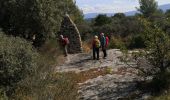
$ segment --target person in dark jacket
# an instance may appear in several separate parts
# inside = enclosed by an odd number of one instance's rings
[[[97,55],[97,60],[99,60],[99,53],[100,43],[100,39],[99,41],[98,36],[94,36],[93,43],[92,41],[93,53],[93,58],[95,61],[96,57],[96,53]]]
[[[103,52],[103,56],[104,54],[103,58],[105,59],[107,57],[106,48],[106,36],[105,38],[104,33],[101,33],[100,36],[101,47]]]

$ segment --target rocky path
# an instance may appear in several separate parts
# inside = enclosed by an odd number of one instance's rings
[[[108,55],[107,59],[102,59],[102,56],[99,61],[97,60],[92,60],[92,54],[77,54],[69,55],[67,58],[67,59],[63,65],[59,66],[57,66],[57,71],[64,72],[72,71],[79,72],[95,68],[111,67],[115,68],[120,67],[122,67],[126,65],[122,63],[121,63],[118,58],[123,55],[122,54],[118,49],[117,49],[113,49],[115,50],[110,50],[108,51]],[[102,55],[101,53],[100,55]]]
[[[120,61],[120,59],[119,59],[122,55],[122,54],[119,49],[115,49],[111,50],[108,50],[108,55],[107,59],[102,59],[102,57],[99,61],[95,60],[92,60],[92,58],[91,54],[81,54],[69,55],[67,58],[67,59],[64,64],[56,67],[56,71],[59,72],[66,72],[73,71],[77,73],[79,73],[83,71],[87,71],[91,69],[98,68],[98,69],[103,68],[109,68],[110,73],[107,73],[109,74],[103,76],[99,76],[96,78],[87,80],[87,81],[83,83],[79,83],[79,90],[78,92],[80,95],[79,99],[82,100],[144,100],[148,97],[147,96],[143,94],[140,90],[138,90],[136,86],[138,84],[135,82],[140,82],[142,79],[137,75],[138,71],[127,66],[127,65]]]

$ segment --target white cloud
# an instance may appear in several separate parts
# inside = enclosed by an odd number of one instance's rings
[[[136,6],[127,6],[113,5],[115,6],[110,5],[98,4],[94,6],[91,6],[85,5],[80,9],[82,9],[84,13],[92,13],[96,12],[101,13],[111,13],[124,12],[132,10],[136,10],[135,9]]]
[[[137,6],[138,7],[139,6],[138,1],[139,0],[77,0],[79,8],[83,10],[84,13],[110,13],[125,12],[135,10]],[[168,3],[170,3],[170,0],[155,0],[158,1],[159,6],[160,5]]]

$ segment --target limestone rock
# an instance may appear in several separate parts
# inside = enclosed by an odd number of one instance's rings
[[[62,21],[60,30],[59,35],[61,34],[65,37],[69,37],[68,38],[70,42],[70,44],[68,46],[68,52],[72,54],[77,53],[81,53],[82,51],[82,43],[79,31],[75,24],[71,19],[68,14],[66,14],[63,19],[63,21]]]
[[[149,99],[150,94],[146,92],[146,94],[137,87],[138,83],[143,82],[144,78],[138,75],[138,70],[133,68],[132,68],[120,60],[119,58],[123,55],[121,51],[117,49],[107,50],[108,55],[107,59],[102,59],[103,54],[104,53],[100,52],[100,60],[92,60],[92,54],[83,54],[85,53],[77,54],[72,54],[67,57],[67,59],[64,64],[57,66],[56,69],[57,72],[74,72],[79,73],[83,71],[87,71],[91,69],[98,68],[99,70],[105,68],[109,68],[109,72],[105,75],[101,76],[101,75],[95,78],[89,79],[82,83],[78,83],[79,87],[78,91],[79,95],[79,96],[78,100],[147,100],[148,97]],[[150,80],[152,79],[147,79]]]

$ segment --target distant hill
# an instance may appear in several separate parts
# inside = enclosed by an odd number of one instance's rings
[[[109,15],[109,17],[114,15],[114,13],[88,13],[84,15],[84,17],[85,19],[94,18],[100,14],[106,14],[108,17]]]
[[[169,9],[170,9],[170,4],[164,4],[166,5],[162,5],[158,7],[164,11],[164,12]]]
[[[87,19],[95,18],[97,15],[101,14],[105,14],[110,17],[111,16],[115,15],[113,14],[115,13],[88,13],[84,15],[84,18]],[[170,4],[167,4],[159,6],[159,9],[162,9],[165,13],[166,10],[170,9]],[[139,12],[137,11],[128,11],[130,12],[125,12],[125,15],[128,16],[132,16],[136,14],[137,13]]]

